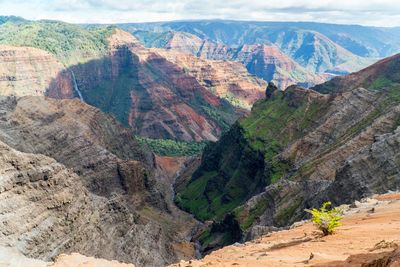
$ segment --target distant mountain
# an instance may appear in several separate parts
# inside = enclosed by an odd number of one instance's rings
[[[375,62],[377,57],[400,51],[400,37],[395,28],[381,29],[366,27],[354,26],[354,29],[349,26],[324,24],[306,23],[267,23],[224,21],[188,21],[186,22],[152,23],[144,24],[123,24],[119,26],[131,32],[143,43],[148,47],[159,47],[193,54],[199,57],[210,59],[220,59],[238,61],[244,64],[251,73],[268,81],[274,81],[281,89],[285,89],[288,85],[297,84],[308,87],[324,81],[333,76],[347,74],[361,69]],[[358,30],[369,36],[373,30],[382,35],[382,43],[373,40],[363,43],[365,38],[360,38],[356,43],[364,46],[358,48],[354,44],[349,44],[353,31]],[[385,40],[387,49],[383,52],[383,42]]]
[[[288,32],[294,32],[300,35],[305,32],[317,32],[325,36],[352,53],[359,56],[366,57],[386,57],[391,55],[400,51],[400,33],[398,28],[384,28],[353,25],[330,24],[307,22],[258,22],[236,21],[212,20],[205,20],[203,21],[183,21],[154,23],[124,24],[120,26],[129,29],[140,29],[154,31],[166,31],[170,30],[186,32],[197,35],[201,38],[210,40],[232,46],[238,46],[246,44],[257,44],[271,41],[275,42]]]
[[[229,242],[235,242],[242,238],[253,238],[275,227],[286,226],[305,217],[304,208],[319,206],[324,201],[332,201],[336,204],[348,203],[374,193],[383,193],[389,190],[395,191],[400,188],[400,164],[398,160],[400,148],[400,54],[380,61],[372,66],[350,75],[336,78],[311,90],[291,86],[284,91],[270,90],[269,97],[254,104],[251,115],[238,121],[218,142],[211,144],[205,148],[200,165],[192,174],[185,173],[178,179],[176,201],[184,209],[192,213],[199,219],[220,221],[199,237],[205,250]]]
[[[266,45],[243,45],[237,48],[233,48],[226,45],[204,40],[192,34],[181,32],[163,32],[158,34],[153,32],[139,31],[133,33],[148,47],[159,47],[183,53],[189,53],[201,58],[215,60],[236,61],[242,63],[247,69],[251,73],[267,81],[274,81],[280,88],[284,89],[288,86],[294,84],[301,84],[308,87],[325,81],[330,76],[314,74],[314,71],[309,71],[296,62],[284,53],[276,46],[272,44]]]
[[[22,22],[26,22],[23,18],[15,16],[0,16],[0,25],[7,22],[15,22],[13,23]]]

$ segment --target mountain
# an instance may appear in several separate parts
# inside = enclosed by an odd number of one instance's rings
[[[267,99],[256,102],[250,115],[240,120],[217,142],[209,145],[205,148],[201,162],[194,172],[187,172],[178,179],[176,201],[178,205],[202,220],[212,220],[216,221],[211,228],[198,238],[206,250],[222,244],[255,237],[262,233],[270,231],[271,227],[283,227],[305,217],[304,208],[319,206],[323,201],[329,200],[337,204],[348,203],[374,193],[383,193],[389,190],[399,190],[400,184],[398,155],[400,140],[399,130],[400,106],[400,55],[396,55],[379,62],[357,73],[336,78],[309,91],[293,85],[282,92],[269,87]]]
[[[233,22],[223,22],[215,29],[218,33],[210,33],[215,26],[213,22],[207,23],[197,23],[183,22],[171,27],[170,23],[160,24],[146,24],[134,25],[126,24],[120,26],[131,32],[148,47],[160,47],[181,52],[190,53],[202,58],[211,59],[220,59],[240,62],[246,66],[249,72],[268,81],[274,81],[282,90],[293,83],[308,87],[321,83],[336,75],[341,75],[360,70],[376,61],[372,56],[366,57],[360,56],[349,51],[320,32],[291,25],[283,26],[279,28],[239,22],[233,24],[239,27],[247,28],[241,32],[229,28]],[[255,30],[254,38],[246,35]],[[235,41],[230,40],[227,36],[238,39]]]
[[[172,49],[193,54],[210,59],[217,59],[221,58],[242,61],[241,57],[237,55],[244,46],[256,46],[262,45],[274,47],[289,57],[311,73],[322,73],[326,72],[335,73],[348,73],[359,69],[373,62],[373,59],[366,58],[353,54],[330,39],[322,34],[318,32],[287,28],[268,36],[265,40],[258,40],[258,43],[245,43],[238,46],[230,46],[223,43],[219,43],[210,40],[206,37],[202,39],[196,35],[184,32],[153,32],[138,30],[133,32],[147,47],[163,47],[167,49]],[[267,28],[262,30],[268,31]]]
[[[400,33],[398,28],[370,27],[366,26],[333,24],[306,22],[263,22],[241,21],[217,20],[200,20],[198,21],[177,21],[169,22],[121,24],[122,27],[130,31],[138,30],[157,31],[177,31],[190,33],[196,35],[201,38],[224,44],[231,46],[240,46],[246,44],[259,44],[272,41],[276,42],[283,37],[288,38],[289,42],[293,33],[299,36],[315,33],[322,34],[345,49],[358,56],[365,57],[386,57],[399,52],[400,46]]]
[[[158,37],[155,37],[156,33],[141,31],[137,31],[133,33],[148,47],[161,47],[171,51],[176,51],[183,53],[192,54],[200,58],[215,60],[233,61],[242,63],[250,73],[267,81],[272,81],[278,85],[282,90],[290,85],[295,84],[300,84],[310,87],[328,80],[329,75],[319,75],[312,71],[307,70],[283,52],[276,46],[272,44],[266,45],[265,44],[243,45],[237,48],[233,48],[225,45],[201,39],[194,35],[188,33],[176,32],[159,33]],[[149,38],[148,35],[154,38]]]
[[[138,266],[164,266],[179,259],[193,257],[195,252],[194,245],[188,241],[193,227],[197,224],[192,218],[175,207],[172,201],[172,192],[169,180],[173,178],[168,175],[153,154],[136,142],[133,131],[125,128],[110,116],[76,99],[58,100],[36,96],[30,96],[19,98],[1,96],[0,101],[0,172],[1,225],[0,247],[14,248],[27,257],[48,261],[62,253],[80,252],[85,255],[126,262],[131,262]]]
[[[41,89],[33,88],[32,95],[43,94],[55,98],[72,98],[77,95],[85,102],[113,115],[124,124],[132,126],[137,134],[145,137],[186,141],[215,140],[264,93],[266,83],[248,73],[242,67],[226,62],[211,62],[194,58],[190,59],[192,65],[178,64],[168,60],[178,55],[170,56],[165,51],[148,49],[142,46],[133,36],[114,27],[91,27],[85,28],[67,23],[46,21],[32,22],[28,21],[19,23],[9,22],[0,25],[0,43],[7,44],[10,51],[10,46],[29,46],[44,50],[53,54],[51,66],[43,65],[31,66],[28,58],[26,68],[34,68],[35,73],[41,73],[36,80],[32,79]],[[15,57],[5,65],[4,91],[16,95],[28,95],[27,88],[22,88],[24,77],[15,77],[15,66],[19,63]],[[14,52],[23,49],[30,50],[32,49],[17,47]],[[49,55],[42,51],[34,50],[38,53]],[[10,81],[7,77],[15,79]],[[50,78],[50,83],[45,86]]]

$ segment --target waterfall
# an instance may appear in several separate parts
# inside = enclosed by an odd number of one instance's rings
[[[74,89],[77,93],[79,97],[82,102],[85,102],[82,95],[81,91],[79,89],[75,76],[74,72],[71,70],[70,70],[73,82]]]

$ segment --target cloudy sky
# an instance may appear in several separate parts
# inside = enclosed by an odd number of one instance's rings
[[[186,0],[64,0],[0,0],[0,15],[17,15],[29,19],[54,19],[77,23],[104,23],[161,21],[191,19],[222,19],[276,21],[311,21],[335,23],[345,23],[381,26],[400,26],[400,0],[394,0],[206,0],[200,1]]]

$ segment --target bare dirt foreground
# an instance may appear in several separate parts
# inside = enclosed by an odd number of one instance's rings
[[[299,223],[288,230],[273,233],[256,240],[242,244],[236,244],[213,252],[201,260],[197,260],[175,264],[169,267],[230,266],[246,266],[251,267],[264,266],[383,266],[400,266],[400,251],[398,247],[400,243],[400,194],[387,194],[357,202],[351,207],[343,206],[347,210],[341,226],[333,236],[322,237],[313,225],[309,222]]]

